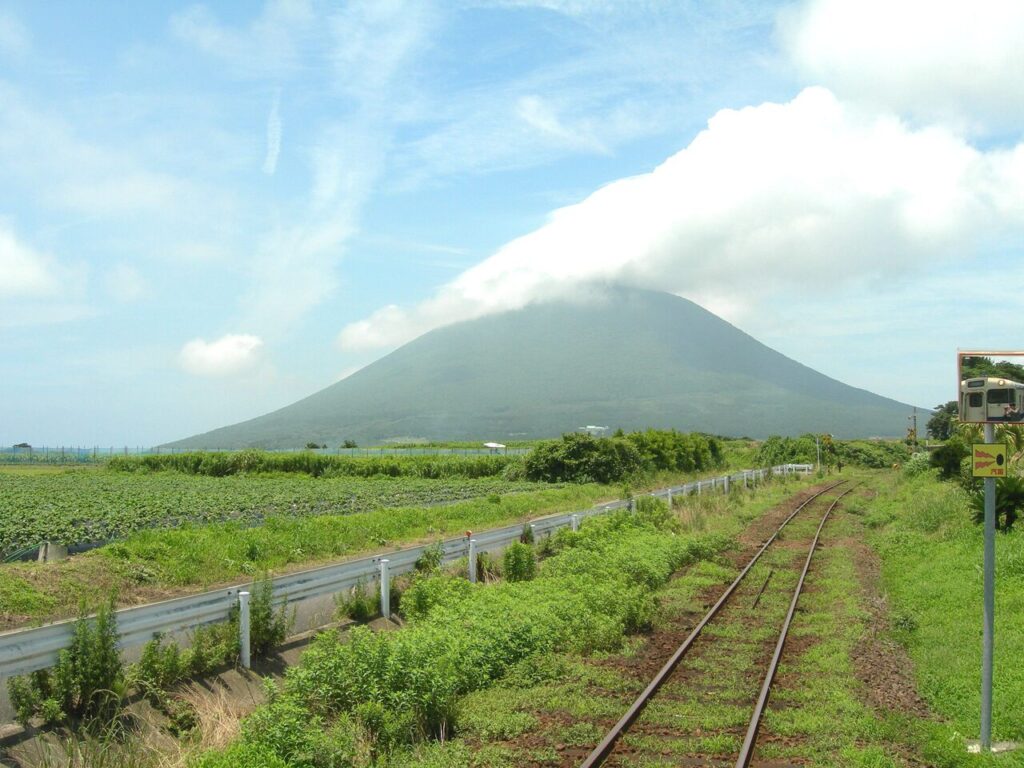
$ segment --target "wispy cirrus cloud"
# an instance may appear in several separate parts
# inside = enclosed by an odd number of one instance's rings
[[[171,21],[175,34],[208,54],[227,60],[236,76],[268,79],[282,87],[307,55],[326,69],[329,92],[335,95],[339,117],[321,121],[306,130],[308,191],[304,205],[275,217],[273,225],[257,236],[254,258],[249,260],[247,285],[239,297],[241,324],[267,335],[286,335],[313,309],[333,294],[337,284],[337,271],[349,240],[358,229],[361,212],[386,166],[402,111],[396,108],[421,48],[427,43],[431,17],[429,3],[366,0],[351,3],[319,18],[306,2],[270,2],[252,24],[235,28],[220,23],[206,7],[196,6]],[[273,174],[279,157],[281,131],[280,96],[276,97],[267,122],[267,150],[262,170]],[[299,43],[313,36],[318,40],[309,51]],[[266,45],[275,64],[263,66]]]
[[[206,5],[195,4],[171,16],[170,29],[178,39],[226,63],[236,75],[248,78],[269,78],[278,79],[300,70],[320,48],[317,42],[322,39],[316,23],[317,18],[311,3],[304,0],[269,0],[255,19],[243,27],[233,27],[222,23]]]
[[[267,175],[274,175],[281,149],[282,131],[282,123],[280,113],[280,90],[275,95],[267,121],[267,148],[262,170]]]

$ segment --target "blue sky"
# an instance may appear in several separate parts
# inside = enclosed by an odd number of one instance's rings
[[[845,382],[925,407],[955,397],[955,349],[959,347],[1024,348],[1020,317],[1024,212],[1024,56],[1024,14],[1017,3],[994,0],[978,11],[950,2],[632,2],[548,0],[207,3],[46,3],[0,2],[0,443],[150,445],[255,416],[328,385],[431,327],[578,292],[589,280],[618,281],[691,297],[775,349]]]

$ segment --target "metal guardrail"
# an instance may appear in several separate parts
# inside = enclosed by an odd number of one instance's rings
[[[251,582],[222,589],[119,610],[115,612],[120,649],[137,648],[158,635],[185,632],[205,625],[228,620],[232,608],[238,603],[238,592],[252,588]],[[392,576],[413,570],[416,562],[430,545],[421,545],[275,577],[273,587],[275,601],[291,603],[341,592],[378,578],[381,560],[387,558]],[[42,626],[0,633],[0,680],[55,666],[60,651],[70,645],[75,620],[66,620]],[[687,495],[763,478],[768,474],[810,473],[814,465],[788,464],[765,469],[752,470],[661,489],[647,495],[663,498],[673,495]],[[571,525],[573,515],[583,519],[626,507],[630,502],[616,501],[573,513],[563,513],[535,519],[529,522],[537,536]],[[523,531],[523,523],[473,534],[478,552],[503,547],[519,539]],[[442,541],[442,562],[449,563],[468,555],[469,541],[465,536]]]

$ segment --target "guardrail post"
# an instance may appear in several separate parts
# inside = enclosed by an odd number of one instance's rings
[[[578,514],[573,514],[570,518],[571,532],[578,532],[580,525],[580,519]]]
[[[531,534],[531,538],[534,543],[538,541],[536,525],[532,523],[529,524]]]
[[[743,483],[745,490],[748,486],[748,471],[744,469],[743,476]]]
[[[730,478],[728,475],[724,477],[724,492],[727,496],[730,491]]]
[[[468,556],[469,560],[468,567],[469,580],[472,584],[477,582],[477,564],[476,541],[475,539],[470,539],[469,542]]]
[[[247,591],[240,591],[238,596],[239,604],[240,660],[242,667],[246,669],[251,668],[250,627],[250,593]]]
[[[390,619],[391,612],[390,609],[390,584],[389,559],[382,559],[380,562],[380,596],[381,614],[386,619]]]
[[[702,481],[698,481],[696,485],[697,490],[697,494],[698,496],[702,495]]]
[[[635,513],[636,509],[636,503],[635,498],[631,497],[628,501],[628,508],[631,513]]]
[[[667,493],[667,501],[670,512],[673,505],[673,496],[672,489],[673,488],[669,487]]]

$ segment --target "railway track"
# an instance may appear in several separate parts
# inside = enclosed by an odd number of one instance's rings
[[[760,726],[810,565],[827,519],[843,497],[854,489],[850,485],[831,498],[825,496],[846,483],[842,480],[818,491],[800,503],[765,541],[616,724],[582,763],[580,768],[633,764],[642,758],[664,760],[667,755],[682,757],[681,765],[731,765],[747,768],[752,760]],[[690,744],[715,743],[717,756],[698,759],[680,754],[678,739],[687,737],[685,716],[678,715],[679,723],[658,712],[648,717],[648,706],[664,686],[668,698],[680,701],[696,695],[693,704],[698,708],[725,691],[727,699],[713,704],[726,714],[718,733],[690,733]],[[809,544],[783,535],[788,525],[809,506],[829,503]],[[741,732],[744,736],[735,762],[721,753],[723,745],[738,745]],[[753,711],[745,730],[736,718]],[[781,621],[777,620],[790,593],[787,610]],[[768,667],[762,676],[756,671]],[[771,629],[781,626],[777,634]]]

